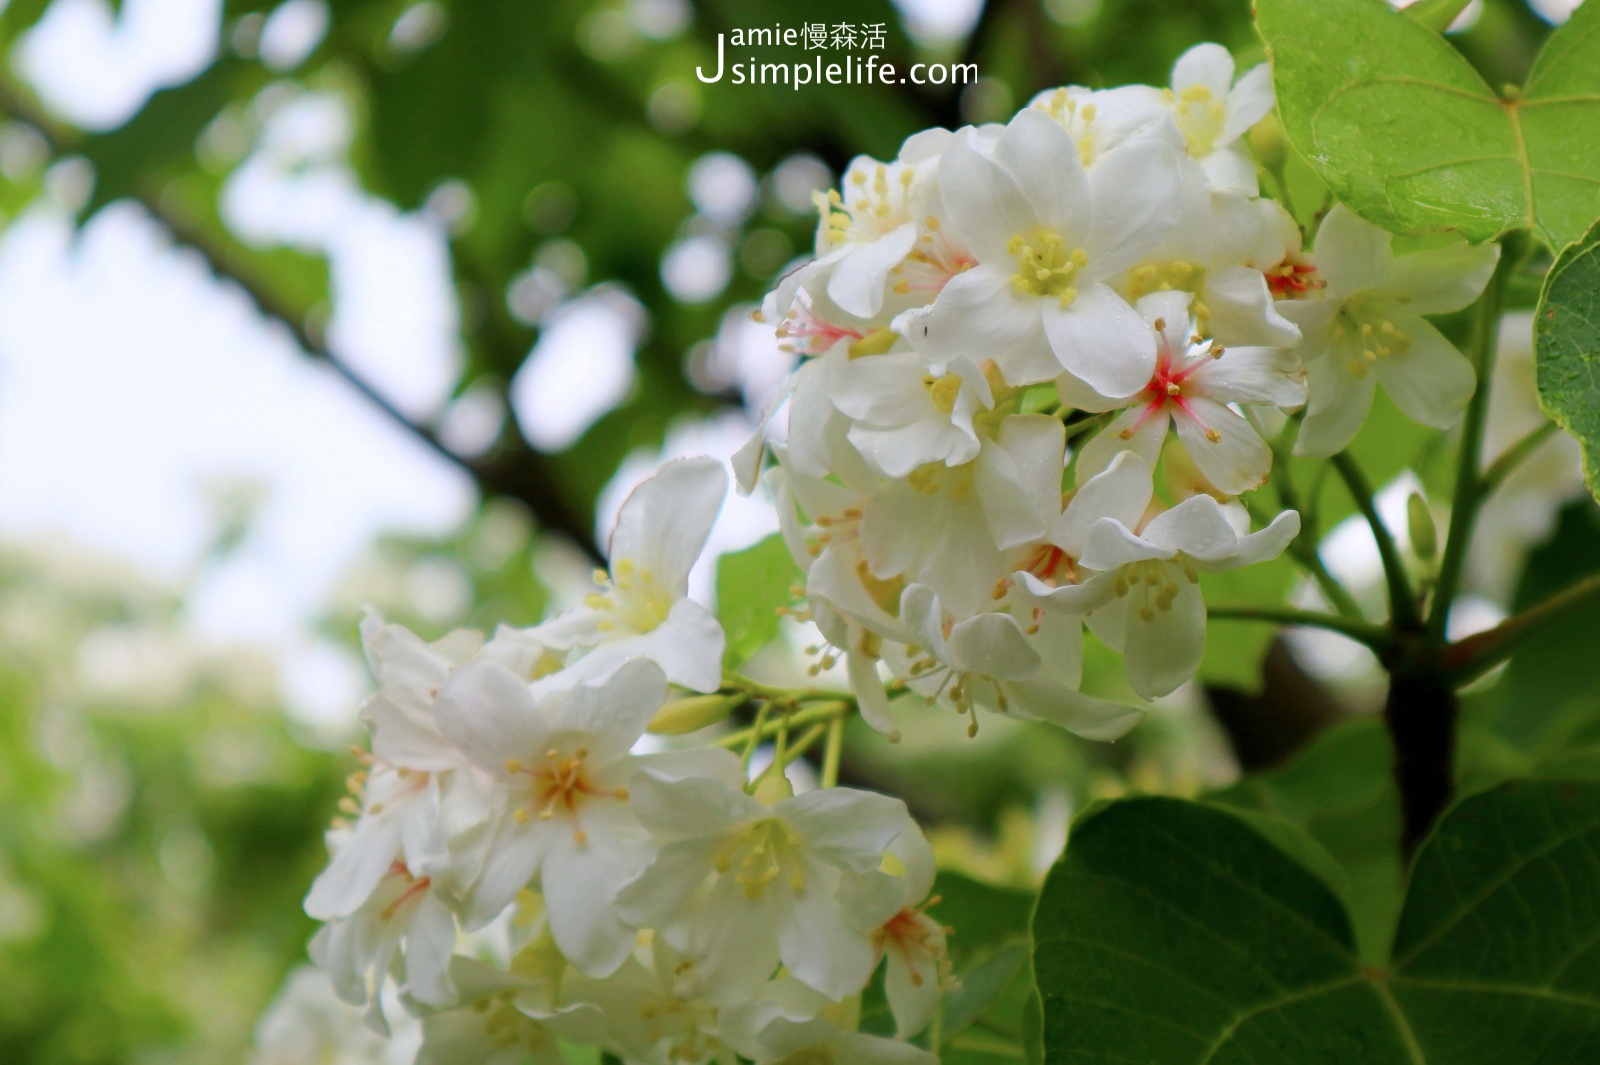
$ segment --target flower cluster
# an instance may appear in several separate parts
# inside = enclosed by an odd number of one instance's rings
[[[758,314],[802,360],[765,412],[759,433],[735,460],[743,491],[753,490],[768,450],[777,460],[768,473],[790,548],[805,570],[807,607],[829,644],[823,661],[842,656],[867,719],[892,738],[897,733],[883,679],[974,717],[979,710],[1052,721],[1091,739],[1112,739],[1136,723],[1138,712],[1079,693],[1083,628],[1123,655],[1130,688],[1145,699],[1165,696],[1196,673],[1202,658],[1206,622],[1198,575],[1276,557],[1299,532],[1298,514],[1285,510],[1257,531],[1238,497],[1267,481],[1274,450],[1261,434],[1304,406],[1298,450],[1325,457],[1345,447],[1368,414],[1376,380],[1416,420],[1442,427],[1459,415],[1474,386],[1470,366],[1422,316],[1461,308],[1486,284],[1498,248],[1461,244],[1395,259],[1388,235],[1336,206],[1308,254],[1293,216],[1261,193],[1246,133],[1274,107],[1265,66],[1239,76],[1226,49],[1203,43],[1177,60],[1169,87],[1062,88],[1042,94],[1005,124],[913,135],[892,162],[855,159],[838,190],[821,197],[815,259],[785,277]],[[787,408],[785,440],[771,433],[775,413]]]
[[[899,1036],[911,1037],[926,1027],[948,978],[944,928],[923,912],[935,875],[931,848],[899,799],[837,786],[794,794],[780,754],[766,772],[748,780],[748,760],[719,745],[668,748],[640,740],[652,722],[678,732],[684,712],[707,699],[671,690],[714,691],[722,685],[723,632],[714,617],[687,597],[687,579],[727,491],[727,473],[719,462],[699,458],[668,464],[627,499],[612,538],[610,567],[582,607],[529,630],[502,628],[489,639],[461,632],[432,644],[371,614],[361,632],[378,688],[362,713],[372,738],[345,809],[352,817],[328,834],[332,859],[307,896],[306,910],[325,924],[310,948],[340,998],[367,1009],[367,1025],[386,1035],[385,988],[393,978],[406,1009],[423,1017],[420,1062],[438,1065],[560,1061],[560,1042],[597,1045],[631,1063],[772,1062],[806,1051],[830,1060],[926,1065],[932,1057],[907,1042],[857,1032],[859,994],[881,965]],[[738,698],[712,695],[727,712]]]
[[[337,993],[386,1032],[385,993],[422,1018],[421,1064],[559,1062],[561,1043],[597,1045],[628,1063],[855,1062],[932,1065],[932,1055],[909,1041],[928,1026],[950,981],[943,926],[927,913],[935,869],[929,843],[898,799],[831,785],[796,794],[785,773],[790,724],[835,729],[849,707],[892,739],[904,705],[941,704],[979,722],[978,711],[1052,722],[1089,739],[1113,740],[1135,725],[1142,710],[1080,693],[1084,628],[1122,655],[1131,690],[1149,700],[1172,693],[1200,668],[1207,622],[1198,576],[1276,557],[1299,532],[1298,515],[1284,510],[1258,529],[1238,498],[1266,481],[1286,412],[1305,407],[1296,447],[1310,455],[1332,455],[1355,436],[1380,381],[1403,412],[1438,427],[1458,416],[1474,385],[1470,366],[1422,316],[1462,308],[1488,281],[1496,249],[1457,244],[1396,259],[1387,235],[1335,207],[1307,252],[1295,219],[1261,192],[1245,135],[1274,105],[1264,67],[1238,77],[1225,49],[1203,44],[1178,59],[1170,88],[1062,89],[1041,95],[1005,125],[918,133],[891,162],[853,161],[839,190],[821,197],[816,259],[784,278],[760,312],[800,360],[734,465],[746,492],[767,474],[785,541],[805,572],[803,609],[827,641],[815,671],[844,663],[851,696],[810,707],[723,675],[724,631],[687,593],[689,575],[729,488],[723,466],[706,458],[669,463],[627,499],[610,542],[610,563],[580,607],[531,629],[453,635],[431,644],[372,615],[362,633],[379,689],[362,714],[373,741],[305,908],[325,924],[311,947]],[[673,747],[643,734],[691,732],[747,704],[762,706],[737,743]],[[859,1032],[860,995],[881,967],[896,1038]],[[751,754],[766,736],[777,740],[772,767],[751,777]]]

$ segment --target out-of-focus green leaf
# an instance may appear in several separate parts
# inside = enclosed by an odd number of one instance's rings
[[[1325,882],[1246,823],[1218,808],[1155,797],[1106,805],[1079,822],[1065,856],[1048,877],[1034,922],[1036,979],[1041,993],[1045,1061],[1078,1064],[1147,1061],[1173,1065],[1252,1061],[1317,1062],[1323,1065],[1406,1065],[1527,1060],[1529,1032],[1536,1032],[1544,1061],[1581,1061],[1600,1051],[1600,896],[1572,888],[1591,876],[1600,843],[1600,783],[1513,782],[1467,799],[1450,810],[1418,856],[1387,969],[1362,964],[1345,908]]]
[[[1600,222],[1559,253],[1546,278],[1535,316],[1535,355],[1540,403],[1547,414],[1575,437],[1583,447],[1585,476],[1592,492],[1600,496],[1600,386],[1595,375],[1600,366]]]
[[[750,548],[724,555],[718,560],[717,573],[718,616],[727,637],[725,662],[729,668],[737,668],[778,635],[780,617],[778,610],[792,603],[796,597],[791,589],[803,582],[803,575],[795,564],[781,536],[773,534]]]
[[[1531,228],[1553,247],[1561,247],[1581,233],[1600,209],[1600,161],[1591,148],[1600,131],[1600,9],[1580,7],[1570,22],[1550,38],[1521,92],[1502,99],[1449,43],[1426,27],[1378,0],[1257,0],[1257,25],[1272,57],[1279,109],[1291,141],[1350,207],[1380,227],[1403,234],[1453,228],[1474,241],[1489,239],[1509,228]]]

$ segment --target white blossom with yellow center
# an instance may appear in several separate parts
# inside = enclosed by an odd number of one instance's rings
[[[671,683],[700,691],[713,691],[720,685],[724,635],[714,615],[688,597],[688,573],[701,552],[727,492],[728,477],[720,461],[700,458],[672,461],[633,491],[623,504],[610,543],[611,569],[595,573],[596,591],[587,596],[581,606],[535,628],[528,634],[548,646],[574,650],[567,669],[540,682],[543,687],[562,686],[601,676],[629,658],[642,656],[658,663]]]
[[[1398,257],[1392,253],[1392,235],[1364,221],[1343,205],[1335,205],[1320,225],[1310,258],[1323,285],[1316,297],[1279,302],[1281,312],[1301,327],[1304,338],[1299,353],[1308,371],[1306,416],[1299,433],[1296,452],[1316,456],[1330,455],[1350,444],[1366,419],[1379,383],[1407,417],[1433,428],[1447,428],[1458,418],[1475,388],[1475,376],[1469,361],[1422,316],[1460,310],[1479,296],[1497,264],[1500,245],[1457,243]]]
[[[1235,62],[1225,47],[1206,42],[1190,49],[1177,59],[1172,71],[1171,87],[1163,97],[1186,143],[1189,155],[1199,162],[1212,189],[1237,191],[1254,196],[1258,190],[1255,161],[1243,139],[1245,133],[1272,110],[1274,99],[1268,65],[1260,63],[1234,82]]]

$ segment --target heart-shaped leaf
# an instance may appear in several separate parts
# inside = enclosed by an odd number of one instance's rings
[[[1600,497],[1600,274],[1600,221],[1581,238],[1563,249],[1547,274],[1535,319],[1535,349],[1538,391],[1545,413],[1575,437],[1583,447],[1585,478],[1592,492]]]
[[[1501,1063],[1574,1063],[1600,1060],[1600,831],[1600,784],[1524,781],[1472,796],[1452,809],[1419,854],[1387,968],[1361,964],[1344,901],[1325,881],[1264,837],[1251,823],[1217,807],[1167,798],[1138,798],[1110,805],[1083,818],[1045,885],[1035,919],[1035,973],[1042,1000],[1045,1061],[1051,1065],[1140,1062],[1150,1065],[1210,1065],[1293,1062],[1297,1065],[1494,1065]]]
[[[1280,114],[1289,139],[1345,203],[1373,223],[1398,234],[1452,229],[1477,242],[1515,228],[1531,228],[1556,249],[1578,236],[1600,211],[1600,5],[1585,4],[1547,41],[1522,92],[1505,99],[1489,87],[1466,59],[1438,34],[1379,0],[1256,0],[1257,26],[1271,58]]]

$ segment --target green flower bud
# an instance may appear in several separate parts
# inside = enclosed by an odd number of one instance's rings
[[[1409,533],[1412,547],[1416,555],[1423,561],[1431,561],[1437,553],[1438,541],[1436,528],[1430,511],[1425,501],[1419,493],[1412,492],[1407,504]]]
[[[670,735],[679,735],[693,732],[724,721],[745,698],[742,694],[736,695],[713,694],[679,699],[668,702],[656,715],[647,726],[647,731],[657,734]]]

